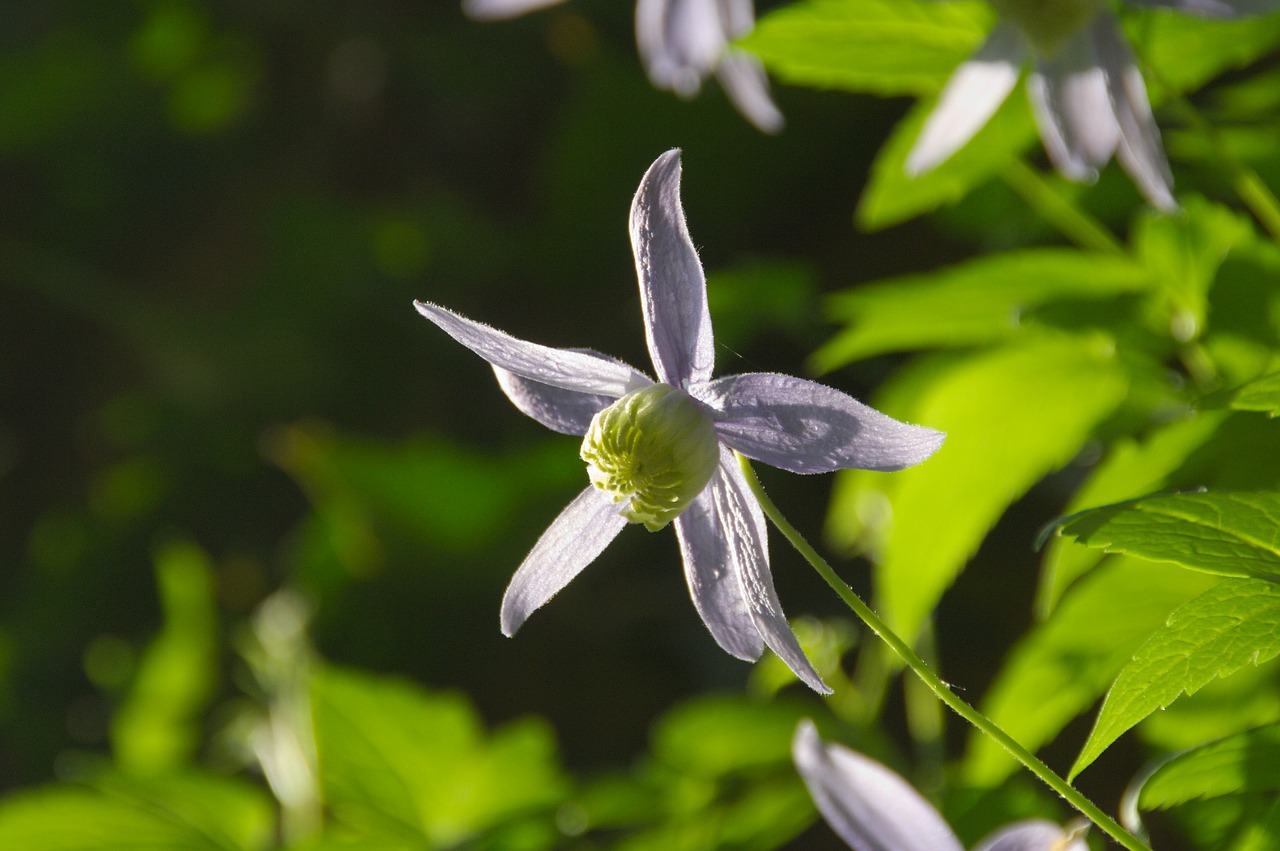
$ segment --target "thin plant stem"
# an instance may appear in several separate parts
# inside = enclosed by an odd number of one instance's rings
[[[1066,237],[1084,248],[1110,253],[1123,254],[1126,250],[1103,225],[1066,198],[1049,184],[1038,172],[1019,158],[1014,158],[1001,173],[1002,180],[1035,211]]]
[[[988,718],[961,699],[938,675],[934,673],[907,643],[886,625],[874,611],[867,606],[780,512],[767,495],[748,459],[739,453],[738,458],[748,484],[766,515],[803,558],[810,564],[853,612],[886,643],[939,699],[968,722],[995,741],[1087,818],[1124,847],[1133,851],[1152,851],[1149,847],[1110,817]]]

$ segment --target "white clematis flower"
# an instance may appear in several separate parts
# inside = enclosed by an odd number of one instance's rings
[[[991,0],[1001,17],[984,44],[949,80],[906,161],[907,172],[915,176],[936,167],[962,147],[983,127],[1014,87],[1027,60],[1033,63],[1026,89],[1041,138],[1054,167],[1067,178],[1090,183],[1114,154],[1149,203],[1162,210],[1177,209],[1172,193],[1172,178],[1135,56],[1105,0]],[[1162,6],[1200,15],[1226,17],[1277,8],[1277,0],[1131,0],[1139,5]]]
[[[648,75],[655,87],[672,91],[683,98],[691,98],[699,92],[703,80],[714,73],[731,101],[743,116],[759,129],[769,133],[779,132],[783,125],[783,117],[770,97],[767,77],[759,61],[753,56],[732,46],[733,41],[749,33],[754,27],[753,0],[636,0],[636,35],[638,47]],[[563,2],[559,0],[463,0],[464,12],[478,20],[504,19]]]
[[[883,765],[843,746],[823,743],[811,721],[801,721],[793,739],[793,760],[817,807],[829,826],[855,851],[963,851],[963,846],[940,814],[901,777]],[[1084,838],[1085,824],[1064,828],[1050,821],[1036,819],[1013,823],[984,838],[972,851],[1089,851]]]
[[[414,302],[420,313],[492,365],[500,385],[518,409],[556,432],[584,436],[582,452],[592,482],[552,523],[517,570],[505,594],[501,611],[501,630],[509,636],[601,553],[630,520],[654,530],[671,523],[675,526],[693,603],[717,643],[736,658],[756,660],[766,644],[807,684],[819,692],[830,692],[801,650],[776,596],[768,561],[765,520],[733,452],[797,473],[822,473],[847,468],[893,471],[922,462],[939,447],[945,435],[930,429],[901,423],[834,389],[804,379],[768,373],[752,373],[712,379],[714,349],[703,271],[687,230],[680,200],[680,151],[672,150],[659,157],[646,173],[632,203],[630,224],[648,345],[658,381],[621,362],[592,351],[551,348],[523,341],[430,303]]]

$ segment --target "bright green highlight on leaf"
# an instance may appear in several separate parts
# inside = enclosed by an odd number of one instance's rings
[[[1166,809],[1193,799],[1247,793],[1280,791],[1280,725],[1270,725],[1212,742],[1179,755],[1162,765],[1147,779],[1140,790],[1139,805],[1144,809]]]
[[[1280,414],[1280,372],[1273,372],[1234,389],[1206,397],[1201,403],[1202,408],[1229,408],[1235,410],[1262,412],[1273,418]]]
[[[1172,703],[1184,692],[1192,694],[1214,678],[1229,675],[1246,664],[1262,664],[1280,653],[1280,586],[1256,580],[1226,580],[1178,609],[1169,619],[1168,623],[1148,640],[1120,674],[1106,698],[1094,728],[1069,774],[1072,778],[1094,761],[1117,737],[1155,711]]]
[[[1260,578],[1280,583],[1280,493],[1210,493],[1157,496],[1084,511],[1061,521],[1058,533],[1075,537],[1080,543],[1111,552],[1121,552],[1156,561],[1172,562],[1191,569],[1227,576]]]

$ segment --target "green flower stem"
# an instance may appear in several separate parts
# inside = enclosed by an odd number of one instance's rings
[[[1002,180],[1036,212],[1068,238],[1084,248],[1110,253],[1123,254],[1126,250],[1104,226],[1066,198],[1049,184],[1042,175],[1019,158],[1015,158],[1001,173]]]
[[[963,701],[946,683],[931,670],[909,645],[886,625],[852,590],[779,511],[766,494],[748,459],[739,454],[739,461],[748,483],[766,515],[799,553],[819,574],[853,612],[890,647],[939,699],[963,718],[1005,748],[1021,763],[1080,812],[1129,851],[1152,851],[1149,847],[1126,830],[1025,748],[986,717]]]

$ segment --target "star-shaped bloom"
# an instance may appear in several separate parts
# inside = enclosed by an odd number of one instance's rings
[[[982,47],[949,80],[906,161],[907,172],[918,175],[937,166],[961,148],[983,127],[1015,86],[1025,62],[1033,64],[1027,79],[1027,91],[1040,136],[1055,168],[1068,179],[1090,182],[1114,155],[1152,206],[1165,210],[1177,209],[1172,193],[1172,178],[1136,59],[1113,14],[1102,0],[991,0],[1001,17]],[[1134,0],[1139,5],[1162,6],[1205,16],[1228,17],[1277,7],[1275,0]]]
[[[764,517],[733,452],[796,473],[822,473],[850,467],[891,472],[922,462],[938,448],[945,436],[931,429],[901,423],[832,388],[804,379],[769,373],[750,373],[712,379],[714,348],[703,270],[688,233],[681,204],[679,150],[661,155],[645,174],[631,206],[630,225],[648,346],[658,382],[625,363],[589,350],[557,349],[522,341],[433,304],[414,302],[420,313],[492,365],[502,389],[519,410],[557,432],[583,436],[582,451],[591,483],[553,522],[516,571],[501,604],[501,629],[509,636],[604,550],[630,520],[654,530],[673,522],[693,603],[717,643],[736,658],[756,660],[766,644],[806,683],[819,692],[830,692],[801,650],[782,611],[770,573]]]
[[[856,851],[963,851],[963,846],[940,814],[903,779],[884,765],[847,748],[822,742],[812,721],[801,721],[793,739],[793,760],[817,807],[831,828]],[[1011,824],[983,839],[973,851],[1088,851],[1083,824],[1066,828],[1045,820],[1027,820]]]
[[[672,91],[684,99],[695,97],[707,77],[714,74],[739,112],[760,130],[773,134],[782,128],[783,118],[770,96],[766,74],[756,57],[732,46],[732,42],[750,32],[754,26],[753,0],[636,0],[636,35],[638,47],[648,75],[655,88]],[[463,0],[463,8],[471,17],[481,20],[510,18],[533,10],[557,4],[564,0]]]

